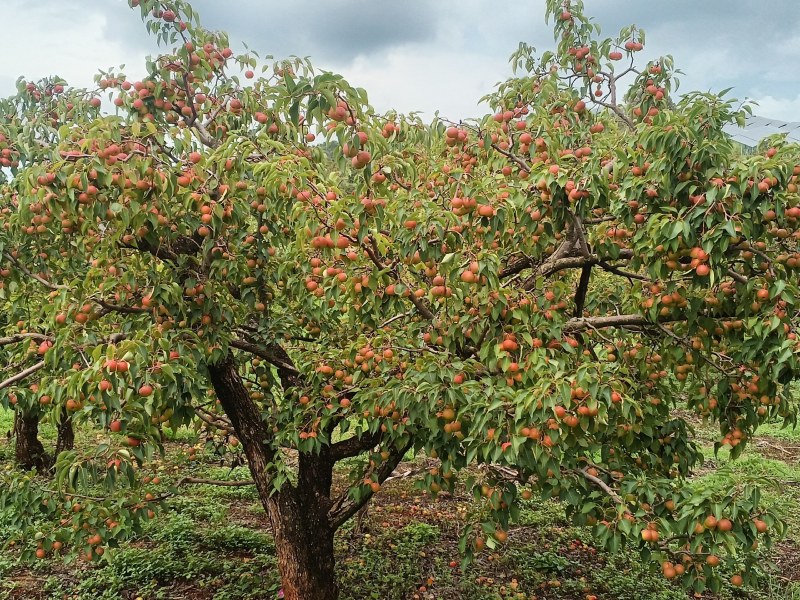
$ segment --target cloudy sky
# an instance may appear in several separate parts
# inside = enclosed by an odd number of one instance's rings
[[[542,0],[193,0],[205,27],[229,31],[234,49],[242,41],[262,54],[310,56],[315,66],[340,73],[369,92],[371,102],[378,110],[421,111],[430,116],[438,109],[443,116],[454,119],[476,115],[478,99],[509,74],[508,56],[523,39],[542,51],[553,47],[552,33],[544,23]],[[646,55],[649,59],[669,53],[685,74],[681,79],[681,90],[719,90],[733,86],[732,96],[757,100],[756,114],[789,121],[800,121],[800,0],[585,0],[586,12],[594,16],[606,35],[612,36],[623,26],[633,22],[647,31]],[[138,15],[128,8],[126,0],[3,0],[4,27],[0,42],[0,95],[12,94],[17,76],[34,78],[56,73],[77,85],[89,85],[95,69],[125,64],[128,76],[142,76],[145,55],[156,53],[155,40],[148,39]]]

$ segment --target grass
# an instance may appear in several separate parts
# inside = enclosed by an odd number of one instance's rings
[[[612,556],[594,547],[589,529],[572,526],[558,502],[526,502],[519,522],[510,529],[508,544],[493,552],[485,552],[462,572],[458,547],[459,530],[475,507],[469,498],[441,496],[436,500],[414,488],[412,480],[400,478],[384,486],[361,521],[349,521],[336,537],[337,569],[343,600],[584,600],[590,594],[604,600],[686,600],[688,596],[625,549]],[[45,563],[31,568],[17,565],[11,553],[0,554],[0,600],[58,600],[164,599],[230,600],[275,599],[279,586],[274,545],[266,517],[253,488],[193,485],[171,503],[171,510],[149,524],[139,538],[99,565]],[[790,524],[789,538],[767,559],[776,561],[786,577],[797,564],[800,551],[800,487],[786,485],[786,481],[800,481],[796,431],[767,427],[740,459],[731,462],[725,450],[714,456],[709,444],[714,432],[697,427],[707,458],[721,468],[698,475],[697,484],[727,490],[748,477],[778,483],[762,487],[764,501],[781,508]],[[186,446],[197,442],[193,431],[184,429],[168,433],[168,454],[158,468],[164,480],[187,474],[212,479],[248,479],[246,467],[221,467],[210,454],[195,461],[186,460]],[[782,581],[777,570],[758,590],[744,593],[725,588],[716,600],[800,600],[800,583]],[[11,428],[10,413],[0,410],[0,433]],[[11,448],[2,440],[0,458],[10,457]],[[93,437],[79,431],[78,443],[92,443]]]
[[[794,441],[800,443],[800,426],[785,426],[781,423],[768,423],[759,427],[757,432],[759,436],[769,436],[780,439],[790,441]]]
[[[0,408],[0,432],[12,431],[13,426],[13,412],[11,411]]]

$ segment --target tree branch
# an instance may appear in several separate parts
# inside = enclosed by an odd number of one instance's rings
[[[199,119],[194,122],[195,127],[199,138],[202,143],[206,146],[213,149],[219,146],[219,142],[214,138],[211,135],[206,128],[206,127]]]
[[[208,364],[207,368],[210,381],[216,393],[217,398],[235,430],[237,436],[242,443],[251,473],[262,497],[267,497],[273,493],[272,481],[275,471],[275,450],[272,446],[274,434],[264,421],[259,407],[250,396],[244,384],[233,355],[229,353],[224,359],[217,363]]]
[[[277,344],[261,345],[249,341],[238,339],[234,339],[229,342],[231,347],[247,352],[264,360],[273,365],[277,368],[284,389],[297,386],[301,375],[300,371],[295,367],[286,351]]]
[[[726,273],[732,278],[739,283],[746,284],[748,283],[748,278],[744,276],[729,268]]]
[[[369,501],[374,492],[369,488],[361,497],[358,501],[350,498],[348,489],[334,502],[332,507],[328,513],[328,517],[334,531],[351,517],[363,506]],[[378,483],[382,483],[389,477],[400,462],[405,454],[413,445],[413,440],[409,440],[403,447],[390,449],[390,456],[371,472],[366,472],[365,477],[375,475],[377,478]]]
[[[46,341],[50,341],[52,338],[46,335],[37,333],[21,333],[19,334],[15,334],[11,336],[0,338],[0,346],[10,345],[11,344],[26,340],[32,340],[40,342]]]
[[[591,474],[585,469],[562,469],[562,473],[568,474],[572,474],[581,476],[604,491],[615,503],[625,505],[623,499],[607,484],[599,478]],[[516,470],[495,465],[489,465],[489,469],[493,475],[497,476],[501,479],[522,484],[528,483],[529,479],[520,472]]]
[[[377,243],[374,237],[370,236],[369,244],[362,244],[363,248],[369,257],[379,270],[384,270],[387,268],[380,260],[378,253]],[[427,320],[432,320],[435,316],[431,310],[420,299],[415,297],[411,292],[408,297],[419,313]],[[404,284],[395,266],[391,266],[391,271],[397,280]]]
[[[192,237],[186,236],[179,236],[168,246],[155,246],[143,239],[139,239],[135,244],[125,244],[120,242],[120,245],[125,248],[147,252],[160,259],[172,262],[176,262],[179,256],[184,255],[193,256],[197,254],[201,247],[203,238],[196,232]]]
[[[42,369],[45,365],[44,361],[41,361],[1,382],[0,383],[0,389],[3,389],[23,380],[32,374]]]
[[[377,330],[380,330],[392,323],[403,318],[412,316],[413,312],[407,312],[403,313],[400,313],[388,319],[377,327]]]
[[[583,256],[571,256],[562,258],[549,259],[538,267],[522,284],[522,288],[527,291],[531,291],[535,288],[538,277],[547,277],[563,270],[569,269],[582,268],[592,262],[592,258]]]
[[[202,478],[184,477],[178,481],[176,485],[181,486],[187,484],[198,484],[219,486],[232,487],[241,487],[254,485],[254,481],[250,480],[246,481],[230,481],[206,479]]]
[[[572,223],[569,229],[569,235],[562,241],[554,252],[543,262],[536,267],[534,272],[523,282],[522,289],[529,291],[534,289],[538,277],[546,277],[566,269],[581,268],[605,262],[606,258],[591,253],[590,249],[586,241],[581,220],[576,215],[572,215]],[[516,261],[500,272],[501,278],[521,271],[528,267],[533,267],[532,260],[528,258]],[[632,251],[628,249],[622,249],[618,258],[623,259],[629,259],[633,257]]]
[[[583,266],[578,286],[576,290],[575,299],[575,311],[574,316],[579,319],[582,315],[591,274],[592,264]]]
[[[607,484],[602,480],[592,474],[588,473],[586,469],[576,469],[569,472],[580,475],[593,484],[605,492],[615,503],[623,505],[626,504],[619,495]]]
[[[64,285],[55,284],[33,273],[12,256],[7,253],[3,253],[3,257],[11,262],[24,274],[40,283],[49,289],[56,290],[67,289],[68,286]]]
[[[653,280],[642,275],[620,269],[610,264],[604,260],[598,260],[596,264],[602,269],[608,272],[630,279],[635,279],[649,282]]]
[[[231,434],[236,434],[235,430],[229,421],[225,421],[221,419],[216,415],[200,407],[196,407],[195,410],[197,417],[210,426],[221,430]]]
[[[107,311],[110,312],[115,312],[123,314],[148,314],[152,312],[152,309],[117,305],[106,302],[102,300],[96,300],[97,304]]]
[[[502,268],[499,274],[499,278],[502,279],[518,274],[528,268],[532,268],[537,262],[531,257],[525,255],[507,263],[505,267]]]
[[[606,102],[596,99],[591,93],[588,98],[594,103],[610,110],[622,121],[626,124],[631,131],[635,131],[636,128],[634,123],[623,111],[618,105]]]
[[[653,322],[646,319],[644,316],[635,314],[604,316],[581,318],[572,318],[564,325],[563,332],[575,332],[582,331],[588,328],[626,327],[631,328],[642,328],[656,326]]]
[[[361,436],[354,436],[344,440],[335,443],[330,446],[330,455],[334,462],[347,458],[354,457],[378,445],[382,436],[380,430],[374,433],[368,432]]]
[[[511,160],[519,166],[524,171],[529,173],[531,170],[530,166],[521,158],[517,156],[510,152],[506,151],[501,148],[496,144],[492,144],[491,147],[496,151],[505,156]]]
[[[659,323],[656,326],[664,333],[682,344],[686,347],[690,347],[686,340],[682,338],[666,327]],[[727,377],[733,376],[727,371],[720,365],[715,362],[702,353],[699,353],[700,358],[705,362],[720,372]]]

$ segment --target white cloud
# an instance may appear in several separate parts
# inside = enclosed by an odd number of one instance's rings
[[[754,114],[775,119],[792,122],[796,122],[800,121],[800,93],[793,98],[789,97],[776,97],[772,95],[756,93],[751,99],[757,102],[758,106],[753,107]]]
[[[272,13],[292,10],[284,0],[240,0],[240,10],[230,11],[213,0],[194,0],[208,28],[228,28],[236,48],[244,41],[262,53],[284,54],[279,49],[289,43],[302,44],[299,54],[311,53],[314,65],[340,72],[354,84],[365,88],[377,110],[423,111],[428,119],[438,109],[444,117],[456,119],[478,115],[477,100],[511,72],[506,59],[522,38],[544,51],[553,47],[551,29],[543,23],[543,1],[521,3],[517,0],[442,0],[428,5],[422,0],[402,6],[402,23],[385,11],[370,12],[364,19],[383,19],[374,28],[359,20],[360,36],[344,36],[334,24],[339,13],[331,10],[357,0],[317,0],[328,26],[288,32],[283,21]],[[771,0],[770,6],[750,15],[748,0],[683,0],[652,5],[635,0],[587,0],[587,10],[594,13],[607,35],[615,35],[615,28],[632,20],[648,29],[646,58],[654,58],[662,53],[673,53],[677,67],[683,70],[681,91],[734,88],[733,97],[751,97],[762,103],[756,113],[788,120],[800,120],[800,90],[792,67],[800,58],[800,37],[789,26],[800,18],[800,3],[795,0]],[[129,10],[124,0],[96,0],[80,2],[57,0],[4,0],[4,27],[0,42],[0,96],[14,93],[13,83],[20,74],[32,78],[58,73],[74,85],[90,86],[96,69],[126,63],[128,76],[139,77],[144,73],[144,55],[159,52],[154,39],[145,38],[138,14]],[[769,45],[751,32],[752,20],[763,21],[768,12]],[[419,32],[408,24],[424,21]],[[306,52],[305,39],[314,42]]]
[[[369,95],[371,104],[381,112],[395,108],[404,112],[421,111],[430,119],[438,109],[441,116],[455,120],[478,116],[478,99],[492,90],[495,83],[509,71],[506,61],[490,55],[460,52],[426,46],[410,46],[390,51],[378,57],[359,57],[350,65],[341,69],[342,73],[352,84],[365,88]]]
[[[3,33],[0,37],[0,53],[4,58],[0,63],[0,94],[7,95],[14,93],[14,83],[19,76],[35,79],[50,75],[58,75],[64,78],[72,85],[91,87],[93,77],[99,68],[105,68],[127,63],[129,73],[144,73],[144,52],[140,55],[132,52],[113,40],[113,26],[104,15],[92,10],[85,3],[66,3],[32,2],[21,0],[7,0],[3,7]]]

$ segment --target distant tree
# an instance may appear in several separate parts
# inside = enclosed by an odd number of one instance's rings
[[[23,418],[73,421],[106,430],[107,443],[59,453],[49,485],[18,472],[3,471],[0,504],[15,520],[24,558],[68,552],[106,558],[167,500],[147,492],[146,463],[161,446],[159,427],[203,422],[243,452],[272,527],[286,599],[335,599],[333,533],[371,499],[404,456],[422,451],[442,462],[420,482],[433,493],[452,489],[465,467],[484,463],[461,480],[486,507],[487,522],[463,531],[464,555],[502,543],[523,498],[556,497],[611,550],[629,543],[693,589],[719,589],[718,563],[740,572],[732,582],[752,581],[755,546],[781,534],[784,525],[759,503],[758,488],[745,484],[723,497],[685,485],[701,456],[681,406],[721,425],[720,441],[737,457],[759,423],[778,417],[795,420],[787,386],[797,374],[798,147],[787,145],[742,158],[721,128],[744,115],[719,95],[690,93],[671,101],[672,62],[667,58],[636,67],[645,34],[629,27],[616,39],[599,39],[580,2],[547,1],[558,48],[538,57],[524,44],[512,58],[520,72],[487,98],[495,112],[475,121],[448,124],[375,114],[364,92],[331,73],[315,73],[306,61],[293,58],[258,72],[255,54],[235,56],[225,35],[204,30],[187,2],[131,0],[158,41],[176,49],[147,61],[147,78],[130,82],[118,70],[100,73],[94,92],[71,88],[58,79],[19,83],[18,94],[3,102],[0,129],[0,307],[9,320],[2,338],[2,401]],[[335,465],[360,456],[342,476]],[[102,93],[116,108],[103,111]]]

